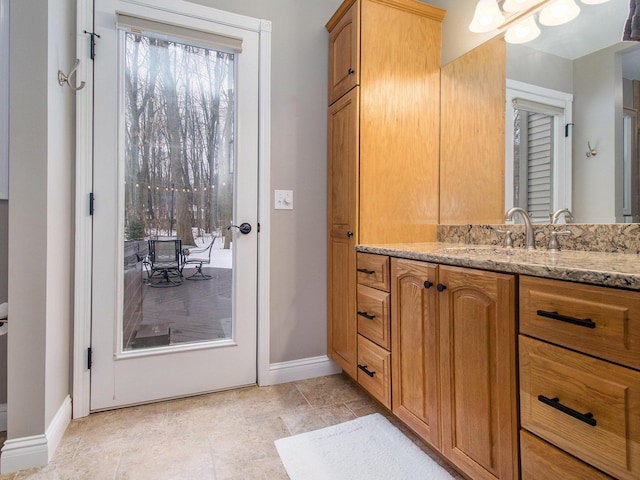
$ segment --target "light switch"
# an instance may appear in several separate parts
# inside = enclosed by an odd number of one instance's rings
[[[293,190],[274,190],[274,209],[293,209]]]

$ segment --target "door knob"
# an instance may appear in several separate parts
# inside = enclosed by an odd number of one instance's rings
[[[252,228],[250,224],[245,222],[246,223],[243,223],[239,226],[235,225],[231,225],[226,228],[229,230],[232,228],[236,228],[239,229],[240,233],[245,234],[245,235],[251,232]]]

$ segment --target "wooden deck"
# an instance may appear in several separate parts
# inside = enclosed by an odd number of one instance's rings
[[[143,283],[142,306],[142,314],[140,324],[128,328],[125,324],[124,331],[134,331],[130,339],[125,341],[126,350],[232,338],[232,270],[221,268],[203,268],[203,272],[213,277],[209,280],[189,280],[183,279],[180,285],[163,288],[152,287],[148,282]],[[185,268],[185,277],[193,273]]]

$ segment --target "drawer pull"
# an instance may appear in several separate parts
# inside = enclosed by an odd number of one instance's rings
[[[372,377],[373,378],[376,372],[375,371],[373,372],[368,370],[367,365],[362,365],[358,364],[358,368],[361,370],[370,377]]]
[[[538,395],[538,400],[543,403],[554,408],[579,420],[592,426],[596,426],[597,422],[593,417],[593,414],[589,412],[585,413],[581,413],[560,403],[558,396],[551,399],[542,395]]]
[[[589,318],[582,319],[558,314],[558,312],[549,312],[542,310],[537,310],[537,315],[543,317],[549,318],[584,327],[589,328],[596,328],[596,323]]]
[[[370,270],[363,268],[358,268],[357,271],[363,273],[367,274],[368,275],[374,274],[375,272],[374,270]]]
[[[371,320],[372,320],[376,317],[373,315],[368,314],[366,311],[357,311],[357,313],[358,315],[368,319]]]

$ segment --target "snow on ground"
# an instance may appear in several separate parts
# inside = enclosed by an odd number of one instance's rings
[[[209,267],[231,269],[232,267],[232,253],[233,243],[230,249],[224,249],[224,238],[221,236],[216,236],[211,255]],[[212,236],[211,234],[204,234],[204,236],[196,236],[198,230],[194,228],[194,239],[196,243],[196,248],[190,249],[189,260],[201,259],[206,260],[208,257],[208,251],[192,252],[192,250],[204,250],[210,243]],[[183,268],[187,269],[192,268],[196,268],[198,264],[188,264]]]

